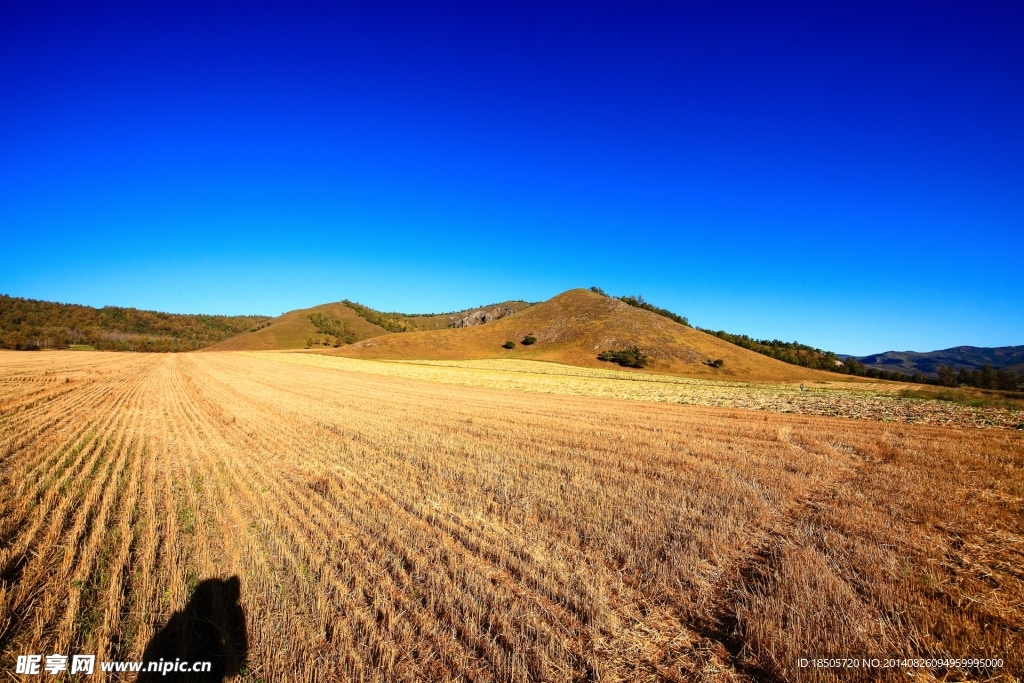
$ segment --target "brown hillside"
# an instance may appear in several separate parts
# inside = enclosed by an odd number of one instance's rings
[[[268,327],[252,332],[246,332],[207,349],[220,351],[304,349],[309,336],[320,341],[324,338],[310,320],[308,316],[316,311],[348,323],[364,339],[390,333],[378,326],[370,323],[357,315],[355,311],[342,303],[329,303],[310,308],[291,311],[273,319]]]
[[[345,347],[322,351],[329,354],[372,359],[458,359],[513,358],[551,361],[579,366],[613,368],[618,366],[597,360],[597,355],[604,350],[639,346],[653,361],[646,371],[741,380],[778,380],[787,381],[820,380],[835,381],[845,376],[812,370],[784,363],[742,348],[658,315],[583,289],[574,289],[512,315],[484,325],[457,329],[442,329],[380,336]],[[527,334],[539,340],[532,347],[518,344]],[[705,362],[721,358],[725,363],[721,369],[710,368]],[[501,348],[506,339],[518,342],[512,351]]]
[[[347,323],[357,331],[361,340],[391,333],[386,330],[362,318],[351,308],[340,301],[305,309],[300,309],[286,313],[272,320],[270,326],[254,332],[248,332],[224,341],[209,349],[220,351],[255,350],[289,350],[305,348],[307,339],[311,337],[319,341],[324,339],[324,335],[318,331],[309,319],[310,314],[319,312]],[[504,315],[527,308],[531,305],[522,301],[507,301],[502,303],[468,309],[464,311],[439,315],[401,316],[421,330],[443,329],[475,313],[482,313]]]
[[[446,329],[456,324],[461,320],[472,317],[472,314],[481,313],[497,313],[498,317],[506,315],[510,312],[518,312],[530,307],[529,303],[517,300],[473,308],[454,313],[425,316],[409,316],[408,319],[420,330]],[[472,324],[480,324],[479,320]]]

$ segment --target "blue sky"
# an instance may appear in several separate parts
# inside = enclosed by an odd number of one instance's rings
[[[159,3],[75,5],[0,0],[0,293],[41,299],[186,312],[271,314],[347,297],[386,310],[442,311],[514,298],[542,300],[571,287],[597,285],[614,294],[640,294],[704,327],[798,341],[846,353],[1024,343],[1024,4],[1008,3],[504,3],[268,6]]]

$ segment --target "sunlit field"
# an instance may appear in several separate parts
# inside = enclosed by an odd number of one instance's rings
[[[1012,414],[829,387],[753,386],[538,365],[388,363],[282,353],[121,354],[76,352],[0,353],[0,672],[16,680],[14,659],[23,653],[89,653],[108,660],[143,660],[167,625],[211,579],[236,588],[245,623],[222,647],[243,681],[378,681],[909,680],[1009,679],[1024,674],[1024,438]],[[801,658],[1001,658],[1002,668],[811,669]],[[814,414],[827,398],[841,417]]]
[[[253,356],[284,362],[311,365],[328,369],[425,380],[442,383],[574,396],[609,397],[622,399],[704,406],[733,407],[777,412],[850,417],[880,421],[979,427],[998,426],[1014,428],[1024,425],[1024,411],[990,406],[973,407],[937,400],[907,399],[900,396],[908,385],[892,382],[815,381],[782,383],[760,383],[710,380],[644,372],[586,368],[555,363],[524,360],[492,360],[432,361],[428,360],[372,361],[309,353],[257,353]]]

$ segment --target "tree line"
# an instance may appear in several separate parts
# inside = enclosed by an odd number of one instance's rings
[[[676,314],[670,310],[658,307],[646,301],[642,295],[622,295],[624,296],[612,297],[631,306],[643,309],[670,319],[682,325],[689,327],[690,325],[688,318]],[[589,289],[593,292],[603,296],[610,296],[604,290],[599,287],[594,286]]]
[[[77,345],[86,345],[100,350],[158,352],[189,351],[212,345],[243,332],[259,329],[270,320],[270,316],[233,316],[190,314],[174,314],[110,306],[98,308],[75,304],[67,304],[0,295],[0,348],[21,350],[62,349]]]
[[[946,366],[940,368],[937,378],[927,377],[921,373],[909,374],[869,367],[851,357],[840,358],[837,354],[794,341],[790,342],[752,338],[747,335],[739,335],[698,327],[694,328],[738,346],[787,363],[814,369],[878,379],[953,387],[966,386],[985,389],[1016,390],[1024,389],[1024,374],[1019,375],[1006,370],[996,370],[988,363],[982,369],[970,370],[963,368],[958,371]],[[691,326],[687,318],[651,304],[640,295],[613,297],[630,305],[659,314],[687,326]],[[589,288],[594,292],[603,296],[611,296],[597,286]]]
[[[912,374],[869,367],[852,357],[840,358],[837,354],[796,342],[783,342],[779,340],[761,340],[725,332],[696,328],[734,344],[781,361],[814,369],[878,379],[953,387],[966,386],[985,389],[1014,390],[1024,388],[1024,376],[1005,370],[996,370],[988,363],[982,369],[970,370],[962,367],[959,371],[943,365],[938,372],[938,377],[928,377],[919,372]]]
[[[417,326],[404,315],[399,313],[383,313],[349,300],[345,299],[342,303],[355,311],[358,315],[372,324],[376,325],[390,332],[398,332],[417,331]]]
[[[796,342],[785,342],[778,340],[764,340],[751,338],[747,335],[741,335],[731,334],[721,330],[717,331],[697,327],[701,331],[738,346],[784,362],[809,368],[851,374],[851,370],[837,354]]]
[[[1003,369],[995,370],[991,364],[985,364],[982,368],[973,370],[962,368],[958,372],[949,366],[940,367],[936,383],[942,386],[956,387],[961,385],[985,389],[994,389],[1010,391],[1024,388],[1024,374],[1019,375]]]

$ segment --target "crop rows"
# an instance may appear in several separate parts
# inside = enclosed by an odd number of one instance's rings
[[[1024,452],[1018,432],[1003,430],[966,430],[500,390],[324,368],[232,353],[154,355],[0,352],[0,675],[12,678],[19,653],[95,653],[102,659],[136,660],[206,579],[239,576],[248,647],[242,680],[449,680],[494,681],[848,679],[850,675],[798,669],[800,656],[999,656],[1006,661],[1001,671],[937,672],[950,678],[1021,675],[1024,543],[1019,532],[1024,504]]]

